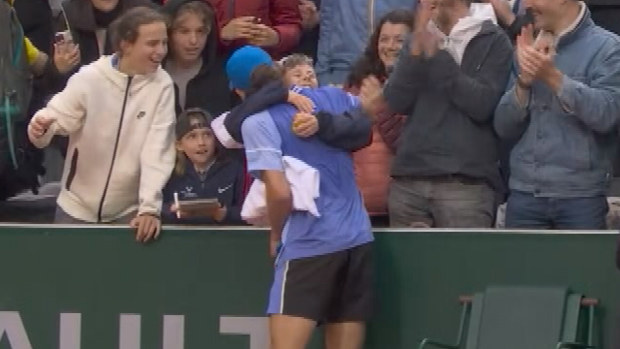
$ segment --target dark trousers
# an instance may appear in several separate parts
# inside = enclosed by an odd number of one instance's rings
[[[604,196],[573,198],[561,198],[537,197],[532,194],[512,190],[508,199],[506,214],[506,227],[524,229],[555,229],[578,230],[606,229],[606,217],[609,209],[606,197]]]

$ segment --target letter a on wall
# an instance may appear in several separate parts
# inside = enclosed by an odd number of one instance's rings
[[[7,338],[10,344],[11,349],[32,349],[32,346],[27,335],[19,312],[0,311],[0,341],[6,335]]]

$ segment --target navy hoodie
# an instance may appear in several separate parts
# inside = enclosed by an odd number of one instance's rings
[[[162,215],[164,223],[173,224],[206,224],[239,225],[244,223],[241,218],[240,213],[243,202],[245,190],[245,178],[242,165],[238,161],[231,159],[218,159],[207,172],[205,179],[201,180],[192,163],[188,161],[184,174],[180,176],[174,172],[163,191],[163,206]],[[227,208],[227,214],[222,222],[217,222],[209,217],[183,218],[179,219],[169,210],[174,201],[174,195],[177,191],[180,200],[204,199],[217,198],[220,204]]]

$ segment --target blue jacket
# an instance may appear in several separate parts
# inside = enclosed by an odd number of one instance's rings
[[[529,105],[525,108],[521,107],[516,100],[514,86],[507,91],[497,108],[494,122],[496,130],[500,137],[516,143],[511,153],[510,168],[510,189],[547,197],[586,197],[605,195],[611,175],[613,158],[615,154],[618,123],[620,119],[620,38],[613,34],[595,25],[587,8],[584,17],[577,27],[559,40],[555,60],[556,67],[565,75],[560,93],[557,97],[549,87],[540,82],[533,84]]]
[[[383,16],[392,10],[401,9],[414,9],[417,0],[322,0],[320,11],[320,31],[317,56],[316,70],[320,85],[333,84],[344,84],[353,63],[361,56],[376,25]]]
[[[243,167],[239,162],[231,159],[218,160],[207,171],[206,177],[203,182],[192,164],[188,162],[184,174],[180,176],[174,172],[163,191],[163,200],[162,217],[164,223],[173,224],[234,224],[238,225],[244,224],[240,214],[244,198],[245,177]],[[217,198],[220,204],[227,208],[227,214],[223,221],[219,223],[208,217],[178,219],[169,209],[174,202],[174,192],[179,194],[179,200],[204,199]]]

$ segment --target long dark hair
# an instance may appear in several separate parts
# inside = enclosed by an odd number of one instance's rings
[[[363,79],[371,75],[373,75],[380,79],[387,78],[387,72],[384,64],[379,57],[378,48],[379,37],[382,28],[385,23],[400,24],[405,24],[411,31],[413,27],[413,13],[405,9],[398,9],[388,13],[382,17],[371,36],[368,44],[361,58],[354,64],[345,84],[348,87],[356,87],[360,86]]]

